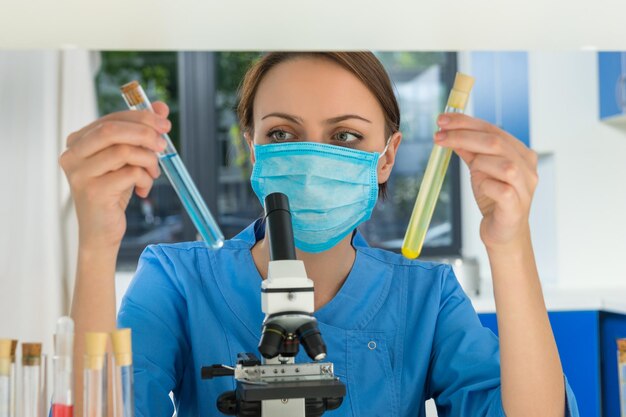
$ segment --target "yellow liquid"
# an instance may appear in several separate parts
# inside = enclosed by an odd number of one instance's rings
[[[410,259],[415,259],[420,255],[428,228],[439,196],[452,153],[451,149],[434,144],[418,194],[401,249],[403,255]]]
[[[402,254],[407,258],[414,259],[420,255],[428,228],[442,187],[451,156],[453,150],[434,144],[426,169],[404,239],[401,250]],[[473,84],[473,78],[465,74],[457,73],[454,85],[450,93],[444,113],[463,113]]]

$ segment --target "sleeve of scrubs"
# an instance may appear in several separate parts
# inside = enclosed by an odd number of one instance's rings
[[[141,255],[136,273],[123,299],[118,316],[118,326],[132,328],[132,334],[135,399],[135,414],[140,417],[171,417],[175,409],[169,396],[170,392],[175,390],[179,376],[183,374],[184,360],[190,351],[185,332],[185,300],[174,280],[175,275],[173,265],[161,247],[157,246],[148,246]]]
[[[437,405],[439,416],[478,416],[505,417],[501,400],[499,340],[488,328],[483,327],[469,299],[460,286],[451,268],[446,266],[442,280],[441,300],[434,338],[429,371],[427,394],[434,398]],[[566,380],[566,400],[567,405],[566,416],[577,417],[578,413],[574,396]]]

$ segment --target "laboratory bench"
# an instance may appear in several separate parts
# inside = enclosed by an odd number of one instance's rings
[[[619,393],[616,338],[626,338],[626,289],[586,290],[554,289],[544,291],[544,298],[565,374],[576,396],[581,416],[598,417],[620,417]],[[469,297],[483,325],[498,334],[494,300],[491,294]]]

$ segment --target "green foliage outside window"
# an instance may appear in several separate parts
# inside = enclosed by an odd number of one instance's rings
[[[149,52],[127,51],[101,51],[102,64],[96,78],[96,83],[98,94],[98,106],[100,115],[108,114],[113,112],[127,110],[119,89],[123,84],[135,80],[139,81],[151,101],[165,101],[171,110],[169,118],[172,123],[172,128],[169,134],[176,147],[180,151],[178,132],[179,122],[177,52]]]
[[[218,120],[217,133],[227,138],[228,148],[224,165],[231,165],[236,167],[240,170],[241,178],[245,180],[250,176],[251,168],[248,149],[242,134],[236,114],[236,108],[238,100],[237,92],[241,82],[247,70],[262,54],[258,52],[217,52],[216,57],[216,110],[218,114]]]

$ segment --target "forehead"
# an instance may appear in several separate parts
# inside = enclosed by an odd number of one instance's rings
[[[265,74],[258,87],[253,105],[255,120],[268,113],[278,111],[294,114],[301,117],[307,121],[321,120],[339,115],[355,113],[367,118],[375,123],[384,123],[383,110],[375,96],[361,80],[340,65],[326,58],[303,57],[294,59],[278,64]]]

